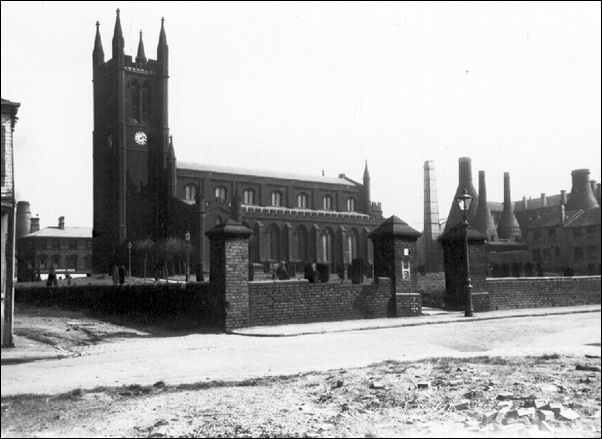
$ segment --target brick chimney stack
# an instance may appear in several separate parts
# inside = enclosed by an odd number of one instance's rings
[[[566,190],[561,190],[560,203],[562,206],[566,205],[567,201],[567,197]]]
[[[59,217],[58,224],[59,229],[64,230],[65,224],[65,218],[66,217],[63,216]]]
[[[31,218],[30,227],[30,233],[32,233],[36,232],[40,230],[40,218],[36,216],[35,218]]]
[[[547,198],[546,193],[541,193],[541,207],[547,207]]]

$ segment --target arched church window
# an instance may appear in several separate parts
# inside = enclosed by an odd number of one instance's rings
[[[278,191],[273,191],[271,195],[271,205],[274,206],[278,206],[276,207],[282,206],[282,194]]]
[[[352,212],[356,211],[356,202],[355,198],[351,197],[348,197],[346,203],[347,211]]]
[[[227,192],[225,187],[221,186],[217,186],[215,190],[215,198],[220,201],[225,201],[226,199]]]
[[[129,85],[130,97],[130,105],[131,113],[130,115],[133,120],[138,121],[140,120],[140,88],[139,84],[136,80],[132,80]]]
[[[67,258],[67,268],[71,270],[77,270],[77,259],[78,259],[77,255],[69,255]]]
[[[151,94],[150,85],[148,81],[146,81],[143,86],[141,93],[142,109],[142,121],[146,122],[150,122],[151,102]]]
[[[245,189],[243,192],[243,204],[249,205],[253,205],[256,204],[255,197],[255,193],[253,189]]]
[[[47,257],[45,254],[41,254],[39,257],[39,269],[42,270],[46,270],[47,268]]]
[[[193,184],[187,184],[185,187],[185,200],[192,201],[196,200],[196,186]]]
[[[303,193],[301,193],[297,195],[297,208],[307,208],[308,206],[308,199],[307,194]]]
[[[332,196],[328,195],[325,195],[322,199],[322,208],[325,210],[332,210],[333,208],[333,200]]]
[[[325,229],[321,237],[321,254],[323,262],[332,262],[333,236],[332,232],[328,229]]]

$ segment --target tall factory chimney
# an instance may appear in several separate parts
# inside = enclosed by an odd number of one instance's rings
[[[497,240],[498,236],[491,212],[487,202],[487,197],[485,177],[485,171],[479,171],[479,190],[478,207],[474,222],[475,228],[487,236],[487,240],[491,242]]]
[[[504,174],[504,207],[502,215],[498,225],[497,233],[500,239],[508,239],[513,241],[520,242],[522,237],[521,229],[515,216],[511,199],[510,178],[510,174],[506,171]]]

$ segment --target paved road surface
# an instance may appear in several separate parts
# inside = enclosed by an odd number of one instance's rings
[[[129,384],[149,385],[161,380],[168,384],[193,383],[209,380],[238,380],[252,377],[288,374],[345,367],[360,367],[386,360],[414,360],[431,357],[450,356],[456,357],[486,355],[519,356],[552,353],[600,355],[601,327],[601,313],[588,313],[442,324],[292,337],[264,338],[219,334],[121,339],[85,348],[79,357],[2,366],[1,396],[29,393],[52,394],[69,391],[79,387],[88,389],[98,386],[117,386]]]

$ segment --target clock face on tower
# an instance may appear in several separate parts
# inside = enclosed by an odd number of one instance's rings
[[[147,144],[147,135],[143,131],[139,131],[135,133],[134,139],[137,144],[142,146]]]

